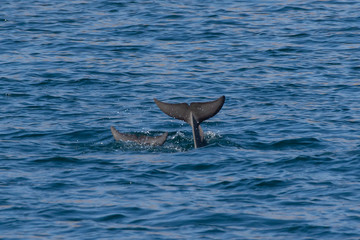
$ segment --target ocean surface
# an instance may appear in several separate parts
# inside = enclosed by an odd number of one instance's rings
[[[360,1],[324,0],[195,1],[45,0],[1,0],[0,10],[0,239],[293,239],[360,239]],[[154,103],[153,98],[172,103],[211,101],[226,95],[226,102],[218,114],[202,124],[208,143],[206,147],[194,149],[191,128],[188,124],[165,115]],[[166,131],[170,134],[164,145],[155,147],[115,141],[111,134],[110,125],[125,133],[158,135]]]

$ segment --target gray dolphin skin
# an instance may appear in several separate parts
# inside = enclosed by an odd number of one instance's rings
[[[206,102],[193,102],[189,105],[186,103],[179,103],[175,104],[162,102],[154,98],[154,100],[158,107],[166,114],[174,118],[187,122],[192,128],[193,137],[194,143],[194,147],[196,148],[204,146],[206,143],[204,139],[204,135],[203,131],[200,126],[200,123],[214,116],[219,112],[223,105],[225,101],[225,96],[221,96],[221,97],[214,101]]]
[[[121,133],[114,128],[116,127],[111,126],[111,131],[116,141],[128,141],[135,142],[139,144],[149,145],[156,146],[161,146],[166,141],[168,134],[168,132],[166,132],[161,135],[153,137],[144,135],[138,136],[134,134],[131,134]]]

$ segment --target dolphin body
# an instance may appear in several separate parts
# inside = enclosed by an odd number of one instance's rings
[[[193,102],[189,105],[186,103],[174,103],[176,104],[162,102],[154,98],[154,100],[158,107],[166,114],[174,118],[187,122],[192,128],[193,137],[194,141],[194,147],[196,148],[204,146],[206,142],[204,138],[204,134],[202,128],[200,127],[200,123],[214,116],[219,112],[223,105],[225,101],[225,96],[221,96],[221,97],[214,101],[206,102]]]
[[[111,126],[111,131],[116,141],[128,141],[135,142],[139,144],[149,145],[156,146],[161,146],[166,141],[168,134],[168,132],[166,132],[161,135],[153,137],[149,136],[143,135],[138,136],[134,134],[131,134],[121,133],[114,128],[116,127]]]

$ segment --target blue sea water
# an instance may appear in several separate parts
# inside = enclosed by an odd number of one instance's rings
[[[360,239],[360,1],[330,0],[189,1],[51,0],[1,0],[0,8],[0,239]],[[225,105],[217,115],[202,124],[209,145],[194,150],[190,126],[161,112],[153,102],[153,98],[168,102],[210,101],[226,95]],[[164,146],[152,147],[114,141],[109,126],[114,126],[121,132],[156,135],[168,130],[169,136]]]

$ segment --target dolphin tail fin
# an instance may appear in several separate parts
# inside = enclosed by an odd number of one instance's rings
[[[194,102],[189,105],[185,103],[180,103],[176,104],[166,103],[160,101],[154,98],[154,100],[158,107],[166,114],[174,118],[187,122],[192,128],[194,143],[195,148],[197,148],[205,145],[204,133],[200,126],[200,123],[214,116],[219,112],[223,105],[225,101],[225,96],[222,96],[216,100],[208,102]]]
[[[197,122],[199,124],[204,121],[214,116],[219,112],[223,105],[225,101],[225,96],[222,96],[216,100],[208,102],[194,102],[190,104],[190,108],[193,116]]]
[[[154,100],[157,105],[160,109],[162,111],[169,116],[177,119],[182,120],[190,124],[190,106],[186,103],[179,103],[175,104],[162,102],[154,98]]]
[[[214,116],[219,112],[223,105],[225,101],[225,96],[223,96],[214,101],[206,102],[194,102],[190,104],[190,106],[186,103],[182,103],[174,104],[162,102],[154,98],[154,100],[158,107],[166,114],[172,117],[186,122],[192,126],[193,116],[198,124]]]

